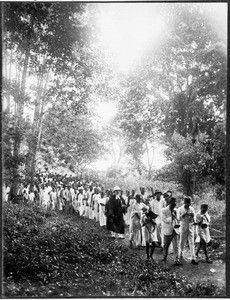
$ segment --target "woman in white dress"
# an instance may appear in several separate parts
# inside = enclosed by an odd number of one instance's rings
[[[99,222],[99,205],[98,201],[100,196],[99,194],[99,190],[97,187],[95,190],[95,194],[93,196],[93,206],[94,218],[96,222]]]
[[[141,202],[141,198],[140,195],[136,195],[136,198],[134,202],[129,206],[130,210],[130,226],[129,230],[130,236],[129,240],[130,244],[130,247],[133,248],[133,246],[137,246],[137,247],[141,246],[141,226],[140,222],[141,216],[141,210],[142,206],[140,202]]]
[[[93,188],[91,185],[89,188],[89,200],[88,198],[89,204],[89,219],[92,220],[94,219],[93,209],[92,204],[93,198],[92,200],[94,193]]]
[[[99,212],[99,221],[101,227],[106,226],[106,217],[105,212],[106,198],[103,192],[102,191],[99,198],[98,196]]]
[[[78,209],[80,216],[83,216],[84,212],[83,199],[83,189],[84,191],[83,187],[79,187],[79,189],[78,187],[79,193],[77,197],[77,203]]]

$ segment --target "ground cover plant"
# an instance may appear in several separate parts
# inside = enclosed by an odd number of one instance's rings
[[[57,297],[124,296],[159,296],[207,297],[221,295],[221,291],[215,285],[208,283],[197,283],[193,284],[184,276],[168,272],[168,268],[158,266],[142,259],[120,241],[111,239],[104,228],[97,225],[94,221],[82,218],[77,215],[67,215],[63,213],[48,212],[34,205],[19,205],[8,203],[4,205],[4,297],[8,298],[23,297]]]

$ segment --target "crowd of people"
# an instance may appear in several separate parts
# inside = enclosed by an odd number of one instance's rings
[[[176,208],[178,202],[170,190],[164,193],[158,190],[147,195],[144,188],[140,188],[140,193],[136,193],[135,190],[123,192],[117,185],[111,190],[107,190],[101,185],[95,182],[80,180],[76,177],[51,173],[47,169],[46,171],[37,173],[33,185],[22,182],[19,184],[15,202],[31,203],[35,203],[42,206],[47,209],[61,211],[68,213],[75,213],[99,223],[103,227],[108,230],[111,238],[124,238],[125,228],[129,229],[129,238],[130,248],[138,248],[145,247],[146,251],[147,259],[153,259],[153,255],[156,247],[162,248],[162,261],[167,261],[170,244],[172,247],[175,266],[183,263],[183,257],[186,246],[188,242],[192,264],[198,264],[198,256],[201,248],[203,248],[207,263],[211,263],[207,249],[207,245],[210,240],[209,225],[210,221],[210,217],[207,204],[202,204],[198,212],[191,206],[192,202],[190,197],[184,196],[184,204]],[[12,200],[11,189],[7,184],[3,191],[5,201]],[[199,244],[195,248],[195,241]]]

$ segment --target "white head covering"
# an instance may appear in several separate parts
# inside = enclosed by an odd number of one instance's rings
[[[115,186],[113,190],[114,191],[120,191],[122,190],[118,187],[120,186]]]

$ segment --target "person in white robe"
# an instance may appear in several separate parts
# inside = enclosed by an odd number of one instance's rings
[[[52,189],[50,185],[49,186],[47,182],[45,185],[44,194],[44,196],[43,200],[44,198],[43,206],[47,209],[50,205],[50,193]]]
[[[99,196],[99,188],[96,188],[95,190],[95,194],[93,196],[93,208],[94,218],[96,222],[99,222],[99,202],[98,204]]]
[[[93,198],[92,200],[94,192],[93,189],[93,188],[91,185],[89,188],[89,196],[88,200],[89,204],[89,219],[92,220],[94,219],[93,208],[92,206],[93,202],[92,204]]]
[[[84,191],[83,187],[80,187],[78,188],[79,192],[77,199],[78,207],[79,215],[82,216],[84,215],[84,211],[83,200],[83,191]]]
[[[106,217],[105,212],[106,198],[103,191],[102,193],[101,191],[100,196],[99,198],[98,196],[99,212],[99,223],[101,227],[106,226]]]
[[[129,193],[128,196],[127,206],[126,219],[126,224],[130,226],[131,222],[131,209],[132,205],[136,202],[135,195],[135,190],[132,190],[131,196]]]
[[[87,218],[89,218],[89,192],[88,185],[85,185],[83,195],[84,211],[84,216]]]
[[[140,247],[141,245],[141,226],[140,222],[141,218],[141,210],[143,206],[143,204],[141,204],[141,198],[139,194],[137,194],[134,202],[130,204],[130,221],[129,234],[129,238],[130,248],[133,248],[133,246]]]
[[[204,253],[206,258],[206,262],[208,263],[212,263],[212,262],[209,257],[209,255],[207,249],[207,245],[211,239],[210,235],[209,226],[211,219],[209,214],[208,213],[208,205],[206,204],[201,204],[200,210],[196,213],[197,230],[197,234],[199,239],[199,243],[198,247],[196,251],[196,256],[198,257],[199,252],[202,247],[203,247]]]
[[[52,210],[56,210],[55,209],[57,205],[57,191],[56,191],[54,186],[53,185],[52,190],[50,193],[50,199],[51,205],[50,205]]]

